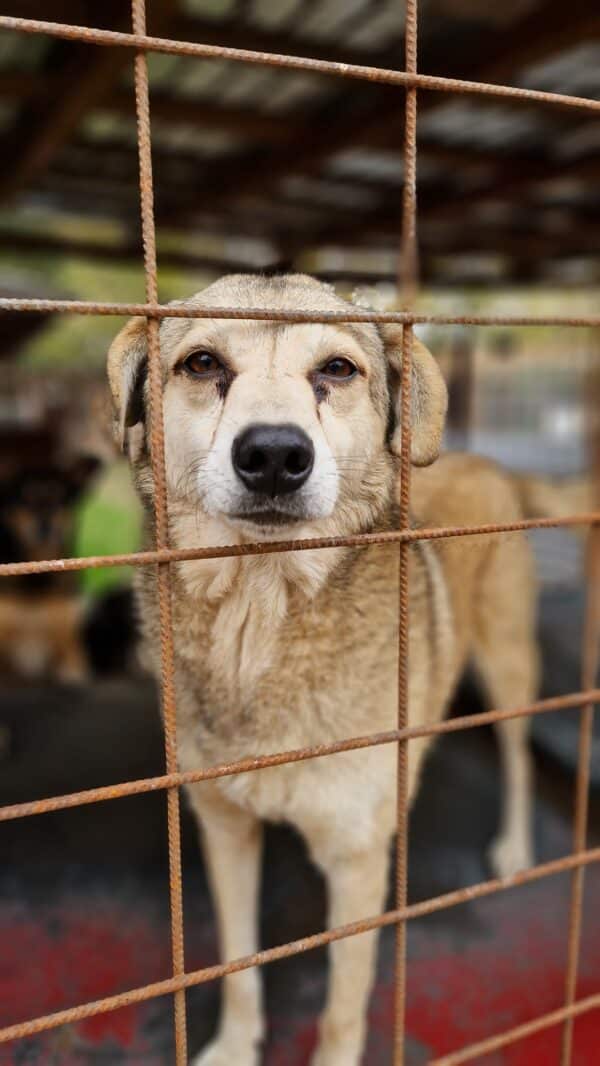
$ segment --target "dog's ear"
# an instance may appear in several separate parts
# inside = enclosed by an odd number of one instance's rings
[[[412,347],[411,399],[411,462],[418,467],[431,464],[439,455],[447,407],[447,391],[445,383],[436,361],[421,341],[413,336]],[[402,434],[401,411],[402,325],[382,324],[381,331],[388,361],[391,398],[390,427],[390,447],[395,454],[400,455]]]
[[[144,390],[147,374],[147,326],[145,318],[132,318],[119,333],[111,345],[108,354],[108,376],[115,415],[115,436],[122,451],[127,453],[132,460],[139,458],[144,444],[145,403]]]

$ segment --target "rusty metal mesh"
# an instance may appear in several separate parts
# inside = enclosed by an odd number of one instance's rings
[[[416,131],[418,90],[486,95],[590,112],[600,112],[600,101],[514,87],[423,75],[417,72],[417,0],[407,0],[405,71],[397,71],[146,36],[145,0],[132,0],[132,34],[0,15],[0,29],[58,37],[97,45],[131,49],[134,56],[141,213],[147,302],[135,304],[26,299],[0,299],[0,311],[146,316],[148,332],[152,454],[155,483],[156,549],[124,555],[53,560],[0,565],[0,577],[127,564],[157,566],[162,657],[162,693],[166,773],[160,776],[0,808],[0,822],[161,789],[167,794],[173,975],[168,979],[0,1029],[0,1042],[16,1040],[68,1023],[167,994],[174,996],[175,1058],[177,1066],[187,1063],[185,988],[391,924],[397,931],[394,1066],[404,1063],[406,972],[406,921],[558,873],[572,872],[572,881],[564,1006],[514,1028],[434,1060],[435,1066],[465,1063],[552,1026],[563,1025],[561,1066],[571,1066],[573,1023],[580,1014],[600,1008],[600,994],[576,999],[584,873],[588,864],[600,861],[600,848],[586,849],[589,772],[594,703],[600,699],[600,689],[595,688],[600,627],[600,511],[561,518],[469,527],[409,530],[410,478],[410,422],[409,383],[414,323],[600,327],[600,316],[426,315],[411,310],[417,279]],[[400,242],[399,273],[406,310],[378,314],[357,308],[342,312],[318,313],[249,308],[165,306],[158,301],[147,52],[221,59],[398,85],[405,95],[403,227]],[[167,316],[324,322],[339,321],[391,321],[403,324],[403,416],[400,528],[394,532],[183,550],[169,549],[159,343],[159,321]],[[178,771],[170,563],[184,559],[215,558],[353,545],[379,545],[397,541],[400,555],[398,713],[397,729],[320,746],[269,754],[186,773]],[[397,801],[398,839],[395,909],[239,959],[193,972],[186,972],[184,960],[179,798],[180,785],[392,742],[398,747]],[[591,526],[587,555],[587,592],[580,691],[517,708],[460,717],[427,727],[410,728],[407,721],[408,636],[409,629],[408,554],[413,541],[575,525]],[[407,905],[407,745],[411,739],[471,728],[505,719],[551,712],[566,708],[580,708],[580,734],[572,854],[504,879],[494,879],[413,904]]]

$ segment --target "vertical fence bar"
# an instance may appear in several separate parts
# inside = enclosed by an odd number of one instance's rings
[[[600,645],[600,524],[591,524],[586,547],[586,599],[582,651],[581,677],[584,684],[589,680],[593,683],[597,675]],[[586,845],[588,821],[590,771],[594,716],[594,704],[588,704],[582,707],[580,719],[573,833],[573,852],[582,851]],[[565,1007],[572,1007],[576,1000],[580,950],[584,888],[584,870],[578,867],[572,874],[565,987]],[[600,400],[600,371],[594,361],[591,372],[592,380],[587,391],[588,437],[591,470],[594,481],[594,506],[600,499],[600,434],[598,428],[598,404]],[[569,1015],[565,1020],[562,1033],[561,1066],[571,1066],[575,1017]]]
[[[399,630],[398,653],[398,729],[404,729],[408,723],[409,579],[409,559],[410,547],[408,543],[401,543],[399,547]],[[408,748],[405,740],[398,743],[397,760],[397,847],[396,870],[396,908],[404,908],[407,902],[408,799]],[[412,327],[404,327],[402,351],[402,434],[400,502],[400,519],[401,529],[409,525],[410,488],[410,447],[411,435],[410,386],[412,351]],[[394,1066],[403,1066],[404,1055],[405,1004],[406,998],[406,923],[402,921],[396,925]]]
[[[417,258],[416,249],[416,149],[417,93],[415,88],[408,88],[405,101],[404,174],[401,247],[399,269],[399,286],[404,306],[411,305],[416,289]],[[413,326],[404,326],[402,338],[401,407],[402,432],[400,466],[400,529],[408,528],[410,520],[411,428],[411,372],[413,341]],[[404,729],[408,725],[409,615],[409,571],[410,545],[404,542],[399,545],[399,628],[398,651],[398,729]],[[400,742],[397,754],[397,824],[396,907],[406,907],[407,897],[408,801],[408,748],[406,742]],[[400,922],[396,925],[394,1031],[394,1066],[403,1066],[404,1059],[406,994],[406,922]],[[407,72],[417,72],[417,0],[406,0],[405,53]]]
[[[158,303],[157,271],[150,120],[148,71],[145,51],[135,54],[135,87],[139,164],[140,198],[146,294],[146,301]],[[160,320],[152,318],[147,320],[148,361],[151,421],[151,459],[154,482],[155,534],[157,548],[165,548],[169,545],[164,438],[162,382],[159,338]],[[157,575],[161,654],[161,692],[164,726],[166,773],[177,773],[176,711],[171,576],[169,562],[157,565]],[[179,791],[175,787],[167,790],[168,843],[173,977],[184,974],[184,942]],[[187,1066],[187,1050],[185,990],[174,992],[174,1009],[176,1066]],[[146,34],[145,0],[132,0],[132,19],[134,33]]]
[[[403,155],[404,175],[402,211],[402,233],[399,263],[399,287],[405,309],[409,309],[412,305],[416,292],[418,271],[417,266],[417,242],[416,237],[417,221],[416,168],[417,90],[414,86],[405,90],[405,126]],[[418,13],[417,8],[418,0],[406,0],[405,49],[405,70],[410,73],[417,73]]]
[[[582,664],[582,679],[595,678],[598,666],[598,645],[600,637],[600,526],[594,525],[590,528],[586,565],[587,581]],[[578,752],[578,760],[573,837],[573,851],[578,852],[584,850],[587,836],[589,783],[594,711],[594,704],[587,704],[581,711]],[[584,880],[584,868],[577,868],[572,874],[565,990],[565,1006],[571,1007],[576,999],[581,933]],[[571,1066],[574,1018],[570,1015],[564,1022],[562,1039],[561,1066]]]

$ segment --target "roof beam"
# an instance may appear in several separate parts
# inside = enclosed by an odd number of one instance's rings
[[[443,167],[460,168],[461,172],[469,173],[485,167],[488,171],[493,168],[492,183],[510,188],[511,181],[546,180],[562,176],[565,172],[565,163],[561,160],[541,160],[526,153],[514,156],[507,160],[496,158],[485,150],[444,145],[433,142],[424,142],[419,145],[420,156],[443,165],[437,184],[443,183],[445,178]],[[132,191],[137,178],[137,157],[135,148],[118,140],[110,140],[98,145],[92,140],[80,138],[73,142],[52,172],[53,177],[66,176],[84,181],[101,178],[105,170],[113,179],[132,183]],[[201,157],[192,150],[173,154],[156,139],[152,150],[156,167],[157,191],[162,203],[168,202],[162,196],[163,186],[172,185],[174,202],[192,209],[194,202],[188,195],[194,175],[203,162]],[[381,202],[390,196],[396,196],[401,180],[399,175],[397,182],[379,182],[374,179],[356,179],[342,176],[329,178],[330,184],[370,190],[377,198],[377,205],[372,212],[376,216],[381,209]],[[216,129],[223,117],[234,127],[241,116],[237,109],[230,110],[208,105],[206,112],[210,123],[214,121]],[[442,202],[437,195],[430,202],[426,194],[422,199],[421,205],[425,214],[443,214],[447,198]],[[326,210],[325,205],[307,195],[301,199],[296,195],[289,198],[290,205],[309,206],[317,210]],[[580,164],[586,174],[596,175],[600,157],[590,156]],[[334,206],[334,213],[345,213],[343,202]],[[470,196],[474,202],[480,197],[477,189]],[[355,220],[357,209],[353,206],[348,208]],[[0,140],[0,155],[5,150]],[[207,207],[213,207],[209,197]]]
[[[178,228],[189,228],[191,217],[198,227],[223,227],[230,233],[238,230],[274,240],[293,258],[298,247],[365,245],[369,240],[378,244],[397,228],[399,205],[397,184],[366,183],[365,188],[379,193],[377,206],[370,210],[341,203],[329,207],[307,195],[236,203],[213,210],[211,202],[194,205],[186,196],[199,162],[192,153],[172,158],[169,153],[155,148],[156,215],[159,226]],[[427,238],[427,225],[452,222],[460,205],[461,216],[479,228],[489,229],[490,222],[474,213],[477,206],[493,199],[518,206],[520,189],[573,176],[595,181],[600,175],[600,157],[597,153],[565,163],[562,159],[534,160],[528,155],[496,160],[496,169],[482,188],[464,189],[445,184],[443,170],[436,182],[421,188],[419,212],[423,238]],[[97,202],[98,210],[114,213],[118,208],[123,219],[137,195],[135,151],[120,144],[107,144],[102,154],[103,170],[92,147],[80,142],[77,155],[65,157],[45,180],[46,190],[66,190],[66,204]],[[555,205],[540,202],[531,214],[534,224],[530,232],[546,234],[556,245],[568,241],[568,231],[587,232],[588,219],[585,208],[576,203],[559,207],[564,220],[559,229]],[[468,170],[494,161],[487,153],[424,144],[420,155]],[[518,216],[507,219],[506,230],[510,234],[523,220]],[[295,210],[304,211],[283,231],[281,219],[293,218]],[[188,213],[180,214],[181,203],[188,205]]]
[[[72,24],[85,24],[89,14],[89,4],[84,0],[52,0],[50,16],[55,21],[61,21]],[[38,20],[47,18],[49,13],[46,0],[3,0],[2,9],[2,14],[11,16]]]
[[[10,251],[11,255],[20,254],[36,254],[61,255],[91,259],[96,261],[140,264],[140,248],[138,242],[112,243],[89,240],[74,240],[53,234],[15,232],[8,230],[0,232],[0,250]],[[159,262],[161,266],[196,272],[226,273],[242,269],[250,269],[249,264],[226,256],[208,256],[182,250],[167,249],[162,252],[159,247]]]
[[[301,33],[265,29],[232,20],[222,22],[181,14],[174,19],[171,27],[174,36],[179,40],[299,57],[307,57],[328,61],[386,68],[398,68],[398,57],[403,54],[400,48],[403,42],[402,23],[399,16],[397,39],[380,52],[349,45],[340,45],[329,42],[322,43]]]
[[[242,135],[246,138],[275,143],[289,142],[294,137],[294,124],[285,116],[257,111],[247,107],[171,96],[163,92],[153,91],[151,99],[151,113],[153,119],[159,119],[174,124],[194,124],[201,130],[220,130]],[[134,99],[128,92],[118,89],[109,94],[100,108],[121,115],[135,115]]]
[[[486,79],[499,83],[511,77],[514,72],[549,58],[555,53],[564,53],[573,46],[587,42],[589,35],[596,33],[600,27],[600,10],[597,4],[584,0],[571,0],[567,3],[551,0],[543,3],[521,19],[516,27],[511,27],[499,36],[496,57],[490,56],[486,64]],[[511,36],[513,48],[507,46]]]
[[[115,83],[120,71],[133,59],[127,50],[95,47],[84,43],[59,43],[53,43],[49,58],[51,65],[53,56],[57,57],[60,73],[56,75],[55,90],[32,99],[21,111],[9,136],[11,166],[4,169],[0,182],[0,202],[10,199],[32,184],[50,165],[87,113],[99,104]],[[128,15],[124,15],[121,5],[113,0],[104,4],[101,18],[94,21],[116,28],[130,28]],[[152,30],[158,32],[166,28],[177,0],[157,0],[153,6]]]
[[[248,107],[224,104],[173,95],[159,91],[153,91],[151,103],[153,118],[167,121],[173,124],[194,124],[204,129],[217,129],[243,135],[248,138],[276,143],[290,141],[294,135],[294,124],[290,122],[289,116],[260,112]],[[0,97],[23,101],[38,97],[54,96],[60,89],[58,77],[46,76],[41,72],[32,71],[2,70],[0,74]],[[90,113],[102,112],[135,119],[135,101],[133,92],[118,87],[107,91],[90,110]]]
[[[576,215],[568,229],[557,232],[522,223],[502,225],[460,225],[450,231],[446,227],[438,229],[434,227],[428,228],[421,241],[421,247],[427,254],[438,255],[465,253],[492,253],[501,256],[515,256],[526,261],[533,258],[557,258],[583,256],[591,256],[600,259],[600,219],[588,218],[584,215]],[[383,220],[379,227],[360,232],[358,237],[340,233],[331,246],[342,249],[372,249],[376,240],[376,250],[396,250],[394,230],[388,214],[386,227]]]
[[[586,181],[597,180],[600,176],[600,155],[594,154],[570,159],[557,158],[529,160],[521,164],[513,158],[496,169],[492,181],[469,193],[469,208],[494,201],[507,203],[514,201],[518,194],[542,184],[566,179]],[[442,201],[426,204],[425,209],[429,218],[439,220],[454,217],[457,205],[465,197],[460,195],[451,196]]]
[[[339,105],[329,106],[312,118],[313,132],[289,146],[270,153],[241,153],[221,166],[210,169],[201,184],[193,190],[193,198],[221,200],[272,187],[273,183],[292,173],[304,173],[318,170],[324,161],[343,149],[367,143],[400,146],[403,128],[402,98],[395,87],[365,84],[361,91],[362,107],[340,115]],[[446,64],[441,60],[435,74],[486,81],[498,74],[507,77],[521,70],[533,57],[537,60],[552,54],[564,39],[571,43],[585,37],[592,27],[600,26],[600,9],[590,10],[589,0],[572,0],[568,5],[562,0],[547,0],[541,6],[505,30],[491,32],[478,49],[465,56],[446,52]],[[421,92],[419,98],[420,113],[439,104],[439,94]],[[396,58],[400,52],[400,43],[395,45]]]
[[[432,227],[423,235],[422,246],[426,254],[438,256],[479,252],[494,253],[500,256],[515,256],[524,261],[537,258],[559,258],[590,255],[600,259],[600,217],[580,215],[574,217],[569,227],[555,233],[526,221],[505,225],[457,226],[453,229]],[[75,239],[52,232],[21,232],[6,228],[0,231],[0,248],[11,252],[57,254],[111,261],[129,261],[139,265],[140,257],[139,243],[135,240],[111,242],[89,238]],[[230,260],[225,256],[210,256],[170,246],[161,251],[159,231],[159,265],[191,270],[213,269],[215,262],[220,270],[251,268],[251,263]],[[388,216],[388,227],[361,232],[355,240],[340,239],[335,246],[357,250],[377,243],[377,250],[395,250],[395,238],[390,229]],[[229,234],[227,227],[220,231],[216,222],[210,232],[226,241]],[[249,233],[242,219],[235,226],[237,234]]]

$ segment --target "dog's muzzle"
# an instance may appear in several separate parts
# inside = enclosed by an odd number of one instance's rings
[[[272,498],[293,493],[300,489],[309,478],[314,462],[314,447],[308,435],[298,426],[291,424],[276,425],[256,424],[250,426],[237,436],[232,445],[232,463],[236,474],[249,491]]]

